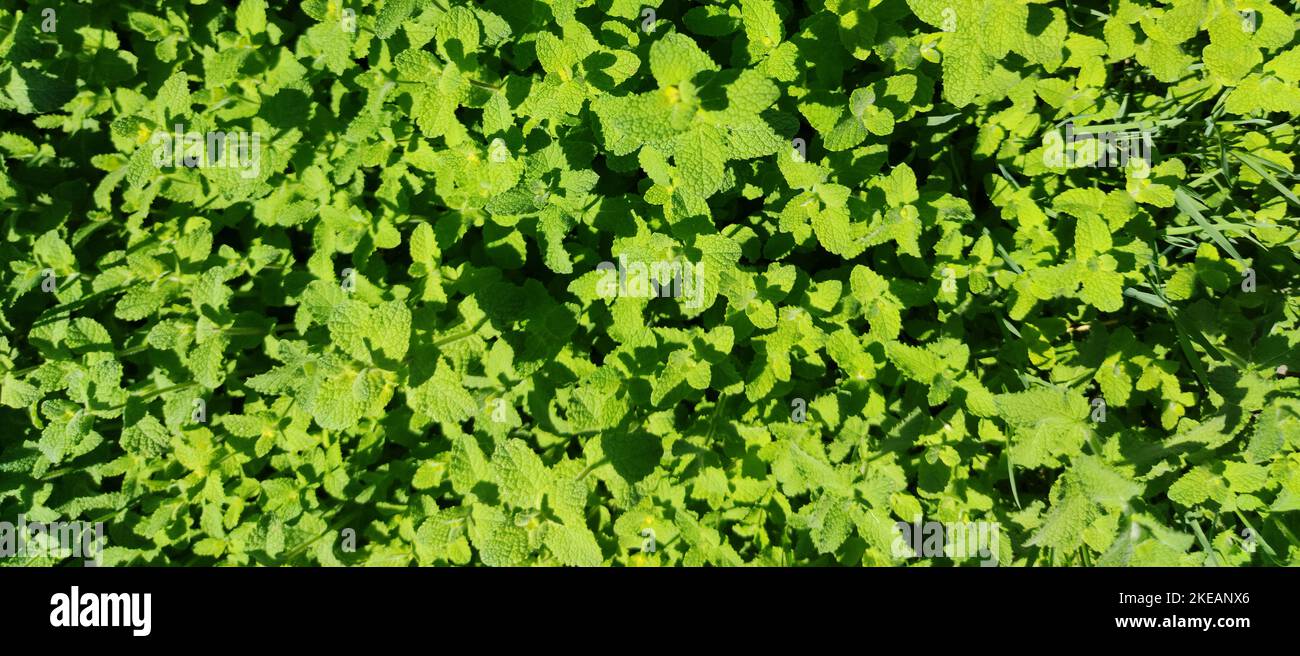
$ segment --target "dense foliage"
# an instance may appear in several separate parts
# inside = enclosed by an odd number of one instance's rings
[[[379,3],[128,0],[108,3],[0,3],[0,285],[0,518],[99,520],[107,526],[106,564],[976,565],[978,558],[900,558],[894,522],[997,522],[1001,565],[1300,564],[1300,262],[1295,165],[1300,95],[1299,11],[1274,0],[384,0]],[[1091,128],[1142,133],[1152,153],[1115,166],[1060,133]],[[210,134],[246,150],[214,162]]]

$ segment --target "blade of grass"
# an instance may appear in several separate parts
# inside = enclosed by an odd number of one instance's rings
[[[1246,267],[1246,263],[1228,239],[1215,227],[1206,220],[1197,205],[1203,205],[1200,201],[1195,199],[1191,191],[1181,186],[1175,190],[1175,202],[1180,211],[1189,216],[1208,233],[1212,240],[1237,261],[1240,266]]]
[[[1213,567],[1220,567],[1217,554],[1196,520],[1188,518],[1188,521],[1191,525],[1200,545],[1207,555],[1206,566]]]
[[[1251,169],[1293,204],[1300,207],[1300,199],[1266,170],[1265,166],[1273,163],[1253,155],[1234,150],[1230,154]]]
[[[1144,302],[1158,308],[1166,309],[1169,306],[1159,297],[1150,293],[1140,291],[1131,287],[1124,290],[1124,295]]]

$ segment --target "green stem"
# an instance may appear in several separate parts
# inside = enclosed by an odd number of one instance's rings
[[[365,510],[363,509],[356,509],[345,514],[340,519],[313,538],[295,547],[286,553],[279,559],[282,564],[287,564],[300,555],[322,538],[332,532],[337,531],[346,526]]]
[[[198,383],[191,381],[189,382],[176,384],[163,388],[131,395],[134,398],[142,400],[148,400],[163,394],[196,386]],[[124,408],[126,403],[109,408],[110,411]]]
[[[473,328],[456,334],[450,335],[439,340],[434,341],[432,345],[436,347],[452,343],[472,336],[477,333],[478,329],[486,322],[486,318],[480,320]]]

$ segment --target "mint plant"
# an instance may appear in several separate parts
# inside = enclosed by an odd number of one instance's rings
[[[1296,166],[1300,63],[1296,6],[1269,0],[634,0],[309,0],[299,3],[126,0],[105,5],[38,1],[0,6],[0,277],[0,516],[105,523],[104,565],[1300,565],[1300,244]],[[976,527],[992,553],[925,543],[922,526]],[[0,558],[0,564],[59,564],[45,557]]]

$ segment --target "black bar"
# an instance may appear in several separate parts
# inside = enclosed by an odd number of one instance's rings
[[[771,632],[830,631],[925,635],[970,632],[992,638],[1001,631],[1013,642],[1031,634],[1058,635],[1063,646],[1077,639],[1255,640],[1273,638],[1294,641],[1296,585],[1300,580],[1296,569],[1066,569],[1062,568],[732,569],[322,569],[0,568],[0,626],[51,646],[80,641],[159,642],[203,636],[299,644],[371,638],[419,640],[440,632],[488,630],[484,638],[507,640],[542,635],[586,641],[602,630],[628,631],[632,643],[704,625],[715,639],[762,640]],[[76,585],[84,603],[86,593],[151,593],[149,636],[133,636],[131,627],[51,627],[52,595],[69,593]],[[1116,618],[1156,618],[1157,623],[1209,617],[1212,622],[1248,620],[1249,626],[1118,628]]]

